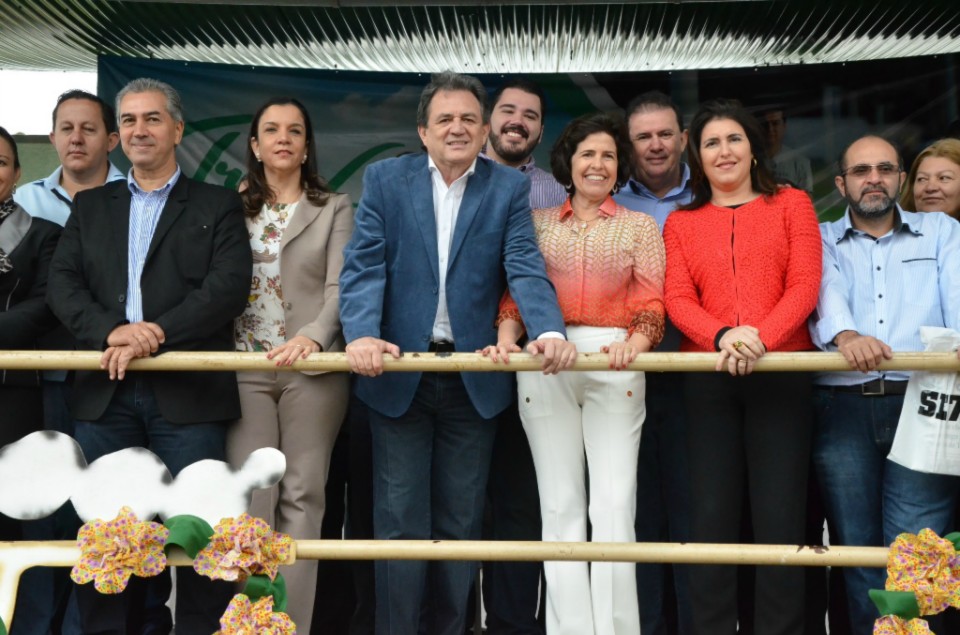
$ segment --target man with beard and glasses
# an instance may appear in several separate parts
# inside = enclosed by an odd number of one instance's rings
[[[815,398],[817,425],[814,436],[813,457],[833,535],[840,545],[885,546],[903,532],[915,533],[926,526],[943,535],[951,527],[954,504],[960,488],[960,478],[912,471],[887,459],[897,427],[909,376],[909,372],[877,370],[879,363],[894,358],[894,351],[922,351],[919,326],[960,328],[960,225],[944,214],[905,212],[896,202],[905,178],[900,155],[892,143],[872,135],[855,140],[840,155],[836,186],[847,202],[846,214],[837,221],[821,224],[823,251],[823,275],[817,308],[809,323],[813,341],[820,349],[841,352],[854,372],[827,372],[817,375]],[[883,589],[886,576],[884,569],[844,568],[853,633],[870,633],[878,613],[868,595],[869,588]]]
[[[560,205],[567,199],[567,193],[551,174],[537,167],[532,155],[542,139],[544,130],[543,122],[546,116],[546,100],[544,92],[540,86],[528,79],[515,78],[507,81],[492,94],[489,117],[490,131],[483,156],[503,165],[518,169],[530,179],[530,201],[532,209],[547,208]]]
[[[541,541],[541,527],[538,487],[530,447],[520,421],[517,402],[515,398],[513,402],[498,418],[487,491],[489,527],[485,527],[485,537],[494,540]],[[513,78],[499,87],[490,100],[490,130],[484,156],[500,164],[517,169],[530,179],[530,204],[532,209],[559,206],[566,200],[567,193],[551,174],[537,167],[532,155],[543,137],[546,100],[542,87],[527,79]],[[487,614],[487,632],[491,635],[537,635],[544,632],[536,611],[541,604],[541,562],[488,562],[483,565],[483,599]]]

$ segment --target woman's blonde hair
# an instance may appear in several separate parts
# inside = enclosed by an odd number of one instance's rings
[[[936,157],[946,158],[960,167],[960,140],[952,138],[947,138],[936,141],[921,152],[912,163],[906,182],[904,190],[899,201],[902,208],[912,211],[917,210],[914,198],[914,185],[920,165],[925,158]]]

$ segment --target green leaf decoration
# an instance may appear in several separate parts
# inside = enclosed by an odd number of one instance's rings
[[[944,539],[950,541],[954,546],[955,550],[960,551],[960,532],[952,532],[943,537]]]
[[[214,533],[213,529],[204,519],[191,515],[178,515],[166,520],[165,525],[169,531],[165,551],[174,545],[181,547],[190,558],[196,558],[198,552],[208,545]]]
[[[869,594],[871,599],[877,607],[881,615],[895,615],[906,620],[916,619],[920,617],[920,609],[914,592],[910,591],[889,591],[874,589],[870,589]]]
[[[272,595],[274,599],[274,612],[285,612],[287,605],[287,594],[285,581],[281,573],[276,576],[275,580],[271,581],[267,575],[257,574],[249,577],[242,593],[246,594],[253,602],[265,596]]]
[[[0,635],[7,635],[8,632],[4,623],[2,619],[0,619]]]

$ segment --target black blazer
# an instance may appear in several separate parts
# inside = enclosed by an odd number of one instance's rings
[[[61,232],[60,226],[42,219],[31,218],[20,206],[0,224],[0,247],[6,251],[12,266],[12,271],[0,274],[0,350],[35,350],[38,337],[50,331],[58,325],[56,319],[45,303],[45,298],[49,266]],[[20,371],[2,370],[0,374],[0,385],[40,386],[40,374],[36,371]]]
[[[233,351],[233,319],[243,311],[248,295],[253,262],[239,196],[229,189],[192,180],[182,174],[172,189],[154,232],[141,278],[144,320],[157,323],[167,336],[159,351]],[[131,196],[125,179],[78,193],[51,266],[46,300],[83,349],[104,350],[107,335],[117,326],[126,322],[125,309],[128,278],[128,237]],[[236,419],[240,414],[235,372],[159,372],[141,374],[151,385],[162,415],[173,423],[191,423]],[[84,371],[76,374],[73,396],[74,416],[80,420],[98,420],[108,405],[117,386],[104,371]]]

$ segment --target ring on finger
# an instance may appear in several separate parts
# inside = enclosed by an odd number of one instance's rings
[[[732,345],[735,350],[739,350],[740,348],[744,346],[744,342],[741,340],[737,340]]]

